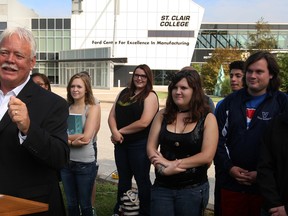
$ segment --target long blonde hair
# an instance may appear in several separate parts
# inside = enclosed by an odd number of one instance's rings
[[[93,93],[91,84],[91,80],[89,76],[86,74],[82,72],[76,74],[71,77],[69,82],[67,86],[67,101],[69,105],[73,104],[74,102],[74,100],[72,96],[71,95],[71,90],[70,92],[72,82],[76,79],[79,78],[84,82],[86,92],[85,93],[85,102],[86,106],[87,104],[91,105],[95,105],[95,99]]]

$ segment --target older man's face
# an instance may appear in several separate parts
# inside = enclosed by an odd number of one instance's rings
[[[17,34],[14,34],[9,37],[3,39],[0,45],[0,77],[1,87],[2,91],[11,90],[21,84],[26,80],[34,66],[37,58],[31,58],[31,48],[29,43],[24,39],[20,39]]]

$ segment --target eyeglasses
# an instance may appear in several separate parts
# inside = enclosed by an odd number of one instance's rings
[[[134,79],[139,79],[140,78],[144,80],[148,79],[147,78],[147,76],[146,75],[138,74],[134,74]]]

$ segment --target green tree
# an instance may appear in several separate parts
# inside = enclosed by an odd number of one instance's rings
[[[263,17],[262,16],[260,20],[256,22],[256,31],[257,32],[248,34],[249,42],[248,41],[247,46],[248,48],[250,53],[252,53],[259,50],[269,50],[276,49],[277,47],[277,42],[276,40],[271,33],[271,31],[268,22],[265,22]]]
[[[277,57],[278,63],[280,67],[280,73],[279,75],[281,79],[281,85],[280,89],[283,91],[287,92],[288,90],[288,53],[280,53],[282,54],[278,54]]]
[[[230,77],[228,76],[226,76],[224,82],[222,84],[221,96],[225,96],[224,97],[231,93],[232,92],[230,84]]]
[[[242,51],[236,48],[216,48],[212,53],[211,58],[207,60],[207,63],[202,66],[201,73],[200,73],[202,77],[203,83],[203,85],[207,94],[213,94],[215,86],[217,80],[217,76],[221,65],[222,64],[224,70],[225,76],[229,76],[229,63],[233,61],[242,59],[241,57]]]
[[[201,66],[203,65],[195,63],[191,65],[196,71],[200,73],[201,71]]]

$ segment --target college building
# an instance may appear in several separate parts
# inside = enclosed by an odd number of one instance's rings
[[[147,64],[153,71],[156,85],[166,85],[168,81],[164,78],[169,74],[193,63],[205,63],[215,48],[236,47],[245,51],[249,33],[256,32],[255,23],[201,23],[205,9],[191,0],[145,0],[103,0],[99,1],[93,0],[72,0],[71,17],[51,18],[40,17],[34,11],[16,0],[0,0],[0,32],[11,26],[21,26],[32,30],[37,42],[37,63],[32,72],[38,72],[46,74],[54,85],[66,86],[71,76],[76,73],[86,71],[91,75],[93,88],[108,88],[127,85],[130,81],[133,70],[138,64]],[[272,33],[278,43],[276,51],[287,51],[288,37],[288,23],[269,24]]]

